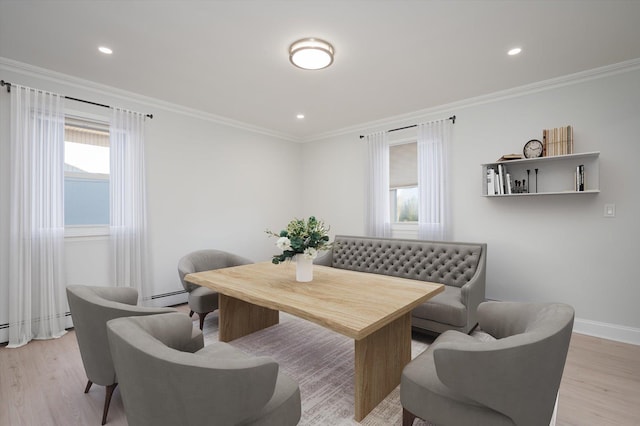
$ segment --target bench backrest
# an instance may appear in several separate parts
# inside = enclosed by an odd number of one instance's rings
[[[335,239],[331,262],[333,267],[363,272],[389,275],[404,278],[440,283],[452,286],[461,287],[472,279],[479,268],[484,268],[486,244],[464,243],[454,243],[434,241],[393,239],[366,237],[358,237],[337,235]]]

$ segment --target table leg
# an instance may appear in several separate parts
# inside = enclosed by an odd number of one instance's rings
[[[400,384],[401,376],[404,367],[411,359],[411,311],[362,339],[355,341],[355,420],[359,422],[389,394]]]
[[[227,342],[279,323],[279,311],[252,304],[223,294],[219,294],[219,341]]]

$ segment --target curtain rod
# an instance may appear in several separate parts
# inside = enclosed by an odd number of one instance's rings
[[[419,125],[415,124],[413,125],[411,125],[403,127],[392,129],[385,131],[388,133],[392,132],[406,129],[416,127]],[[457,117],[454,115],[446,119],[451,120],[454,125]],[[362,139],[366,136],[363,135],[360,135],[360,139]]]
[[[68,96],[62,96],[66,99],[67,99],[84,103],[102,107],[107,108],[112,108],[111,106],[81,99]],[[7,92],[11,92],[11,89],[12,83],[8,82],[4,80],[0,80],[0,85],[2,86],[6,86],[7,88]],[[145,114],[145,116],[151,119],[153,119],[153,114]]]

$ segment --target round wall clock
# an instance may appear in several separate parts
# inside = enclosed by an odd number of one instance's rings
[[[541,141],[536,139],[529,140],[524,146],[523,153],[525,158],[537,158],[542,156],[543,152],[543,145]]]

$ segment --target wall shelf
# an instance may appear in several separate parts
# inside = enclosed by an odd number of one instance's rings
[[[550,195],[585,194],[594,194],[600,192],[599,183],[599,152],[590,152],[586,153],[572,154],[531,159],[523,159],[482,164],[482,196],[503,198],[508,197]],[[527,183],[529,193],[516,193],[495,195],[488,194],[487,175],[489,169],[498,170],[498,165],[503,165],[513,181],[532,180]],[[575,191],[575,172],[578,165],[583,165],[585,178],[584,191]],[[538,169],[537,182],[535,169]],[[527,178],[527,170],[529,170],[529,178]]]

